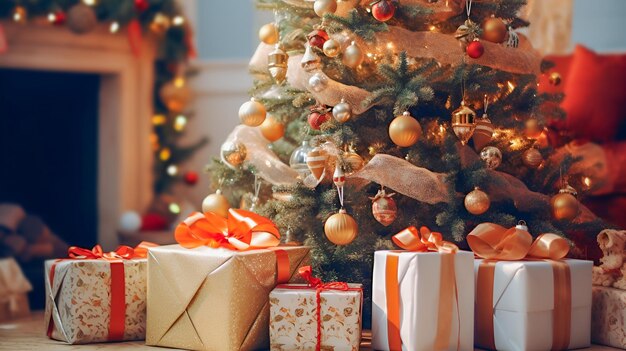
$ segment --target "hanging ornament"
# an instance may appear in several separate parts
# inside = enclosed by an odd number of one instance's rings
[[[492,146],[487,146],[481,150],[480,154],[480,158],[484,161],[487,168],[492,170],[497,168],[501,164],[502,160],[502,154],[500,150],[496,147]]]
[[[259,127],[263,136],[271,142],[275,142],[284,136],[285,130],[285,125],[279,121],[273,116],[268,114],[264,121]]]
[[[468,212],[474,215],[480,215],[484,213],[489,209],[490,205],[490,200],[489,196],[478,187],[475,187],[475,189],[466,195],[464,201],[464,205]]]
[[[268,54],[268,67],[270,74],[274,79],[277,84],[281,84],[285,80],[287,72],[288,55],[281,49],[279,44],[276,44],[275,49]]]
[[[451,125],[454,132],[463,145],[467,143],[472,136],[475,130],[476,126],[475,118],[476,114],[472,109],[466,106],[464,101],[462,101],[461,106],[452,113],[452,121]]]
[[[543,161],[543,158],[540,152],[533,146],[525,151],[522,156],[523,163],[528,167],[530,168],[534,168],[535,169],[539,167]]]
[[[240,106],[238,114],[241,121],[245,125],[253,127],[260,126],[266,118],[266,109],[262,103],[258,101],[254,98],[251,98],[250,101],[245,102]]]
[[[466,52],[468,56],[474,59],[477,59],[481,57],[484,53],[484,47],[480,41],[481,40],[475,39],[470,43],[468,44],[466,48]]]
[[[204,213],[211,212],[223,217],[227,218],[230,206],[227,198],[222,194],[220,188],[213,194],[211,194],[204,198],[202,202],[202,210]]]
[[[57,10],[48,14],[48,21],[54,25],[58,26],[63,25],[66,21],[67,17],[64,11],[62,10]]]
[[[327,219],[324,226],[324,231],[327,239],[336,245],[346,245],[352,242],[356,237],[358,233],[358,226],[353,217],[347,214],[346,210],[342,208],[338,213],[334,214]]]
[[[549,77],[549,83],[554,86],[558,86],[560,84],[562,80],[561,75],[557,72],[552,72]]]
[[[541,135],[542,131],[542,129],[537,119],[535,118],[529,118],[525,123],[525,133],[527,137],[532,139],[536,139]]]
[[[511,26],[509,26],[508,29],[506,41],[505,46],[508,47],[513,48],[517,48],[519,45],[519,35],[515,32]]]
[[[91,31],[96,27],[97,23],[97,19],[96,14],[93,8],[81,2],[75,5],[70,8],[67,14],[67,26],[69,30],[76,34],[84,34]]]
[[[579,210],[579,203],[576,197],[578,192],[566,182],[565,182],[564,186],[560,189],[558,194],[554,195],[551,200],[552,213],[555,219],[560,220],[572,220],[578,216]]]
[[[340,123],[344,123],[348,121],[351,117],[352,114],[351,107],[346,101],[342,98],[340,103],[334,106],[332,110],[333,117]]]
[[[329,156],[326,150],[320,147],[314,147],[308,154],[306,158],[306,163],[310,171],[315,178],[315,179],[320,180],[324,175],[327,161]]]
[[[355,41],[352,41],[350,45],[346,48],[343,57],[343,63],[347,66],[351,68],[356,68],[362,63],[364,59],[364,55],[361,49],[357,46]]]
[[[346,165],[348,165],[349,169],[348,176],[358,171],[363,168],[365,162],[362,157],[351,148],[350,150],[343,153],[342,158]]]
[[[137,12],[141,12],[139,13],[146,11],[149,7],[150,6],[148,0],[134,0],[134,6]]]
[[[192,91],[187,85],[183,77],[177,77],[172,80],[162,85],[159,91],[159,95],[161,100],[168,110],[174,113],[182,113],[192,100]]]
[[[309,144],[308,140],[303,140],[300,147],[296,148],[291,154],[289,163],[290,167],[300,174],[300,178],[304,179],[310,172],[309,168],[307,164],[307,155],[311,152],[313,148]]]
[[[269,45],[273,45],[277,43],[279,39],[279,35],[277,25],[274,23],[267,23],[261,27],[258,34],[260,40],[264,43]]]
[[[336,40],[331,38],[324,42],[322,50],[327,57],[333,58],[339,55],[341,50],[341,44]]]
[[[422,128],[418,121],[410,115],[409,111],[405,111],[402,115],[396,117],[389,125],[389,135],[392,141],[397,145],[401,147],[408,147],[414,145],[419,139],[422,133]]]
[[[302,58],[300,63],[305,72],[311,72],[320,69],[321,61],[320,57],[313,50],[311,45],[307,43],[305,46],[306,47],[305,52]]]
[[[328,79],[326,75],[322,72],[317,72],[310,77],[308,81],[308,84],[312,91],[316,92],[320,92],[326,89],[328,85]]]
[[[371,12],[374,18],[379,21],[383,22],[387,21],[393,17],[395,13],[396,9],[396,5],[397,1],[385,0],[375,0],[371,5]]]
[[[487,111],[489,104],[489,102],[485,94],[484,103],[484,112],[481,118],[476,119],[476,127],[472,139],[474,143],[474,148],[477,150],[481,150],[492,140],[494,129],[494,127],[488,116]]]
[[[246,158],[247,154],[247,150],[244,144],[236,141],[226,142],[221,146],[220,155],[222,162],[232,169],[236,170],[241,166]]]
[[[320,49],[322,49],[326,41],[329,40],[329,36],[325,30],[321,28],[316,28],[318,29],[315,29],[307,35],[308,43],[311,46],[316,47]]]
[[[455,33],[455,38],[459,40],[463,47],[473,41],[474,39],[479,38],[482,31],[481,27],[470,19],[472,0],[466,0],[465,3],[467,19],[465,21],[462,25],[458,27]]]
[[[312,129],[319,130],[322,124],[330,120],[331,116],[330,109],[323,105],[318,104],[310,108],[311,112],[308,117],[308,122]]]
[[[319,17],[323,17],[326,13],[335,13],[335,12],[337,8],[337,0],[315,0],[314,3],[314,11]]]
[[[502,43],[506,38],[508,32],[506,24],[504,23],[502,19],[491,16],[483,21],[482,26],[482,33],[481,38],[488,41],[495,43]]]
[[[370,198],[372,201],[372,212],[375,219],[380,223],[385,226],[389,225],[396,219],[397,215],[397,206],[395,201],[392,197],[396,193],[387,194],[383,187],[378,192],[375,197]]]
[[[250,204],[248,208],[248,210],[254,212],[259,203],[259,197],[261,186],[261,180],[258,174],[254,174],[254,193],[251,199]]]
[[[27,9],[23,6],[18,5],[13,8],[12,14],[12,18],[14,22],[21,24],[25,24],[27,21],[28,14]]]
[[[166,15],[162,13],[158,12],[154,16],[149,26],[149,29],[154,33],[158,35],[164,35],[167,31],[170,28],[171,24],[170,18]]]
[[[183,177],[184,181],[186,184],[191,186],[196,184],[198,182],[199,178],[199,176],[197,172],[193,171],[187,171],[184,175]]]
[[[338,188],[339,196],[342,197],[343,195],[343,188],[345,184],[346,176],[345,178],[345,173],[343,169],[338,161],[335,165],[335,170],[333,174],[333,178],[332,178],[334,185]]]

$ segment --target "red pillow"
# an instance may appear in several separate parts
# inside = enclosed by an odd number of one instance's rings
[[[563,109],[567,112],[567,127],[576,137],[589,139],[599,142],[603,142],[613,140],[617,134],[626,110],[626,55],[599,55],[582,46],[578,45],[574,54],[564,91],[566,95],[562,105]]]

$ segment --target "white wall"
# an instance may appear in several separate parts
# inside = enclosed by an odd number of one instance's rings
[[[613,52],[626,51],[626,36],[624,32],[624,26],[626,23],[626,0],[575,0],[573,11],[572,38],[572,43],[581,43],[597,51],[606,52]]]

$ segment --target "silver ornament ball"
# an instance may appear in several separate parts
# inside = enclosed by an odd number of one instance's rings
[[[481,159],[485,162],[486,167],[489,169],[495,169],[501,164],[502,160],[502,154],[500,150],[496,147],[492,146],[488,146],[483,148],[480,154]]]
[[[308,82],[309,86],[313,92],[320,92],[326,89],[328,85],[328,80],[327,76],[323,73],[322,72],[318,72],[316,73],[310,77]]]
[[[334,106],[332,112],[333,116],[338,122],[343,123],[344,123],[349,120],[352,114],[351,107],[348,103],[347,104],[343,98],[340,103]]]

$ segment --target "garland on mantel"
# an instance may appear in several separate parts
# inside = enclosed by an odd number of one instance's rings
[[[170,194],[175,183],[184,182],[188,185],[194,185],[198,179],[198,173],[192,170],[181,170],[179,165],[192,156],[194,152],[208,142],[204,138],[191,145],[185,146],[179,145],[179,140],[183,134],[190,115],[188,107],[193,95],[185,81],[190,72],[186,68],[186,60],[195,56],[191,30],[186,19],[174,0],[14,0],[0,2],[0,17],[20,24],[37,23],[47,23],[52,26],[61,26],[78,35],[89,33],[99,25],[105,24],[113,36],[125,32],[128,37],[129,43],[135,55],[140,55],[142,36],[149,34],[157,40],[157,49],[155,67],[153,131],[151,141],[154,158],[154,187],[155,199],[149,211],[154,211],[156,207],[165,207],[172,217],[180,211],[180,207]],[[0,54],[10,49],[0,22]]]

